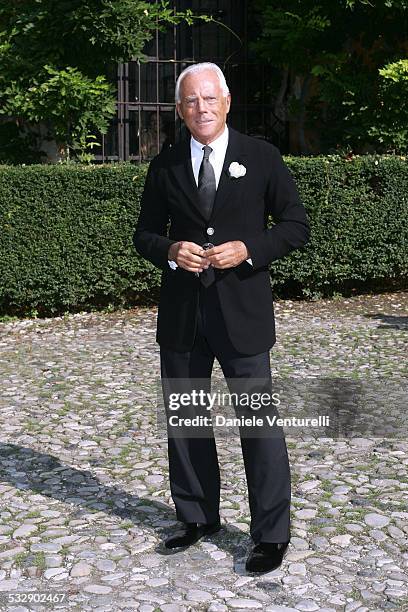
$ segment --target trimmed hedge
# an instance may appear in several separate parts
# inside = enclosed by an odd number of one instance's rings
[[[313,158],[292,157],[285,160],[294,176],[311,224],[311,239],[303,251],[295,251],[287,258],[273,264],[271,268],[272,278],[278,288],[291,286],[306,297],[330,296],[337,292],[349,294],[353,291],[379,290],[390,287],[408,287],[408,165],[405,157],[389,156],[359,156],[349,159],[336,156],[321,156]]]
[[[160,272],[137,255],[132,242],[147,166],[119,163],[99,166],[64,165],[0,166],[0,315],[41,316],[107,307],[116,308],[157,301]],[[395,282],[406,287],[408,276],[407,219],[408,170],[405,158],[386,156],[361,156],[349,160],[335,156],[308,158],[285,158],[297,184],[308,213],[312,229],[311,239],[307,246],[270,266],[273,287],[280,295],[319,296]]]

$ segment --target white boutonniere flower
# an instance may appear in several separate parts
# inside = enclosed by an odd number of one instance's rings
[[[229,167],[228,171],[231,178],[239,178],[245,175],[246,173],[246,167],[242,165],[237,162],[232,162]]]

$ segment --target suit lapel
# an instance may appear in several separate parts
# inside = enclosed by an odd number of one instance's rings
[[[180,151],[175,164],[172,166],[172,170],[177,181],[187,198],[203,218],[198,199],[198,191],[192,168],[190,144],[190,137],[179,143]]]
[[[228,144],[217,190],[212,212],[210,218],[210,222],[212,222],[218,212],[225,204],[230,196],[231,196],[235,186],[234,183],[237,179],[231,178],[228,171],[230,164],[234,161],[242,162],[246,156],[245,151],[243,150],[240,133],[229,127],[229,135]]]

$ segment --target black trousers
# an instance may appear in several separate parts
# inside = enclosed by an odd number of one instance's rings
[[[228,337],[220,307],[216,283],[207,288],[201,287],[197,330],[194,345],[191,351],[182,353],[160,346],[161,372],[164,402],[167,415],[169,470],[171,494],[175,505],[177,520],[184,522],[213,523],[219,519],[220,486],[220,474],[216,447],[212,426],[205,427],[205,435],[191,437],[188,433],[182,437],[169,424],[169,417],[174,414],[169,403],[170,394],[186,390],[189,379],[194,389],[198,380],[200,388],[209,391],[214,359],[217,358],[228,384],[230,391],[234,391],[234,381],[250,385],[252,380],[264,380],[263,386],[272,388],[269,351],[255,355],[244,355],[236,352]],[[240,427],[240,438],[248,489],[251,518],[250,532],[254,542],[283,542],[290,540],[290,504],[291,490],[289,461],[283,432],[259,435],[253,428]],[[193,413],[203,415],[206,409],[193,408]],[[187,410],[192,414],[191,405]]]

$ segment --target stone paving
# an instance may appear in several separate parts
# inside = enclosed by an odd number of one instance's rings
[[[235,610],[350,612],[408,610],[408,517],[407,498],[408,447],[407,438],[286,436],[292,471],[292,540],[281,568],[260,576],[246,575],[244,563],[251,546],[245,478],[238,437],[217,438],[222,481],[222,531],[180,552],[165,551],[161,541],[178,525],[169,491],[166,438],[155,426],[155,399],[153,390],[159,375],[158,347],[155,343],[155,309],[142,308],[112,313],[84,313],[51,319],[0,322],[0,577],[0,609],[18,612],[31,609],[109,610],[137,610],[141,612],[204,610],[211,612]],[[274,374],[295,377],[323,375],[358,379],[376,377],[406,379],[408,293],[399,293],[312,302],[277,301],[276,308],[278,342],[273,349],[271,361]],[[64,594],[62,602],[38,603],[38,596]]]

